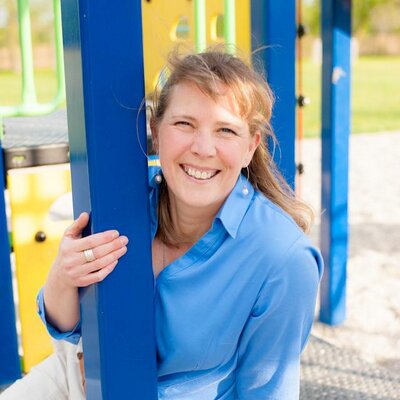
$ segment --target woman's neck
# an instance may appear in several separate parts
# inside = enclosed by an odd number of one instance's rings
[[[174,229],[178,234],[181,237],[185,238],[185,243],[192,245],[200,239],[210,228],[216,214],[217,214],[219,207],[207,207],[207,209],[195,209],[192,207],[176,203],[174,199],[170,198],[170,210]]]

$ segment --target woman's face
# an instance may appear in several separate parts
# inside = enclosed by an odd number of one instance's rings
[[[164,176],[168,185],[172,203],[178,208],[185,207],[207,211],[216,212],[233,189],[242,168],[248,165],[260,140],[260,133],[250,135],[248,123],[240,117],[238,106],[231,92],[221,85],[220,96],[215,101],[204,93],[194,84],[182,82],[174,86],[170,95],[170,100],[163,117],[154,133],[156,146],[159,152],[160,161]]]

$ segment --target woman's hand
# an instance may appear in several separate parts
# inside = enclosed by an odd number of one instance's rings
[[[128,240],[126,236],[120,236],[118,232],[114,230],[107,231],[95,234],[82,238],[82,231],[86,226],[89,220],[89,215],[83,212],[65,232],[60,244],[58,253],[43,289],[44,301],[46,313],[46,320],[54,327],[63,332],[69,331],[75,327],[80,318],[78,287],[84,287],[101,281],[114,270],[120,257],[126,253]]]
[[[113,271],[118,262],[119,258],[126,253],[128,240],[127,236],[120,236],[117,230],[111,230],[95,234],[82,238],[82,231],[87,225],[89,218],[88,213],[82,213],[66,231],[61,241],[58,254],[52,268],[51,272],[55,278],[68,287],[85,287],[91,284],[102,281],[105,277]],[[85,250],[89,250],[89,254],[85,256]],[[90,256],[95,259],[92,262]]]

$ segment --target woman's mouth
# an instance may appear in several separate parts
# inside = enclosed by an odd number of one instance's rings
[[[200,180],[208,180],[215,176],[219,171],[218,170],[204,169],[198,169],[194,167],[190,166],[182,165],[182,167],[186,174],[191,177]]]

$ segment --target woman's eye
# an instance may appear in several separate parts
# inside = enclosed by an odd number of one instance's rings
[[[225,134],[228,134],[237,135],[235,131],[229,128],[225,127],[224,127],[220,129],[221,132]]]
[[[183,127],[187,126],[191,126],[191,124],[189,122],[185,121],[179,121],[175,123],[175,125],[180,126],[185,126]]]

